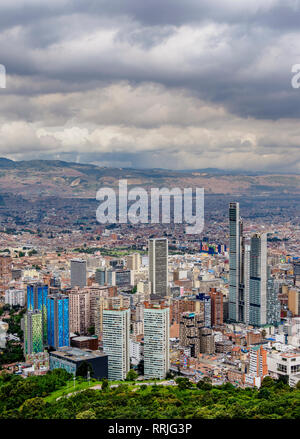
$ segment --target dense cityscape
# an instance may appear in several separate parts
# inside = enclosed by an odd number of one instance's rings
[[[151,236],[147,226],[129,230],[127,226],[110,225],[98,227],[97,239],[91,240],[91,234],[77,230],[44,236],[34,231],[1,234],[0,276],[1,300],[1,353],[0,357],[1,377],[16,377],[27,380],[63,370],[67,372],[60,394],[54,401],[87,389],[100,392],[105,388],[122,388],[126,382],[132,386],[199,387],[219,387],[231,385],[235,388],[260,390],[269,379],[298,390],[300,379],[300,283],[299,228],[276,227],[273,231],[269,226],[244,224],[238,202],[230,202],[227,217],[227,227],[223,222],[215,226],[214,240],[204,237],[198,239],[196,235],[184,235],[183,230],[166,229],[163,233],[160,225],[151,226]],[[4,406],[1,416],[15,416],[2,402]]]

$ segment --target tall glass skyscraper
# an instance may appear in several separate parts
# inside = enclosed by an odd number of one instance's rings
[[[48,296],[47,301],[47,311],[48,333],[48,345],[56,348],[64,346],[69,346],[69,297],[65,295],[61,294],[54,294]]]
[[[243,267],[242,260],[242,242],[243,224],[239,212],[239,203],[235,202],[229,204],[229,320],[235,322],[240,321],[244,321],[244,306],[245,302],[243,296],[241,288],[242,274]]]
[[[30,311],[38,310],[41,312],[42,318],[43,343],[47,345],[47,306],[48,286],[40,283],[32,284],[27,286],[27,310]]]
[[[260,234],[256,233],[251,238],[250,263],[250,282],[249,305],[249,324],[256,326],[261,326],[267,324],[267,233]]]

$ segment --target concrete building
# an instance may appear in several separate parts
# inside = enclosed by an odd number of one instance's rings
[[[169,329],[170,325],[169,318],[169,308],[162,304],[158,305],[147,303],[145,303],[144,316],[144,375],[146,379],[155,378],[164,379],[169,369]]]
[[[204,313],[201,314],[185,312],[181,316],[179,328],[179,342],[181,347],[190,347],[191,351],[191,356],[197,358],[200,352],[200,329],[204,327]]]
[[[82,259],[72,259],[71,262],[71,288],[78,287],[82,288],[86,286],[87,284],[86,263],[86,261]]]
[[[125,380],[130,367],[130,349],[129,345],[130,323],[130,309],[124,309],[114,310],[112,309],[103,309],[103,350],[108,356],[108,378],[111,380]]]
[[[15,306],[20,305],[18,306],[24,307],[25,305],[25,291],[22,289],[17,289],[11,288],[5,291],[5,304],[7,304],[11,306]]]
[[[211,326],[218,326],[223,325],[223,293],[219,291],[218,291],[214,288],[212,288],[209,293],[209,295],[211,299]]]
[[[151,283],[151,298],[165,298],[168,294],[168,240],[165,238],[158,238],[156,239],[151,239],[148,241],[149,265],[149,280]]]
[[[298,316],[300,316],[300,288],[298,288],[294,287],[294,288],[288,290],[288,308],[295,317]]]
[[[73,291],[69,294],[69,318],[70,332],[79,333],[77,334],[83,335],[87,334],[88,329],[90,326],[91,315],[90,306],[90,292],[85,290],[78,289]]]
[[[205,328],[201,328],[199,332],[200,336],[200,353],[211,354],[215,353],[215,344],[213,332],[211,328],[203,327]]]
[[[290,385],[294,385],[294,377],[300,373],[300,354],[293,352],[283,352],[285,353],[277,352],[270,352],[267,357],[267,366],[269,375],[277,380],[281,376],[288,376]]]
[[[141,257],[139,253],[133,253],[135,254],[128,255],[126,259],[127,259],[127,268],[130,270],[135,270],[133,271],[139,270],[139,269],[141,265]]]

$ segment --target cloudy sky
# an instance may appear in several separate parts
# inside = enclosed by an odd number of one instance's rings
[[[7,88],[0,90],[0,156],[16,160],[42,158],[94,163],[103,166],[182,169],[213,168],[300,172],[300,89],[291,88],[292,66],[300,63],[300,0],[21,0],[0,0],[0,61],[7,69]]]

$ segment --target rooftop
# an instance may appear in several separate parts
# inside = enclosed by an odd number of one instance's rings
[[[93,359],[105,356],[108,356],[102,352],[98,351],[94,351],[87,349],[81,349],[72,347],[64,346],[66,347],[57,348],[59,349],[50,353],[50,356],[53,355],[57,356],[74,361],[82,361],[90,359]]]

